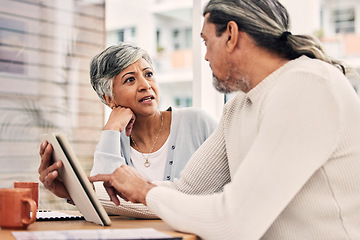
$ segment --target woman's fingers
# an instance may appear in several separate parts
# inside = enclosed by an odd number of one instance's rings
[[[59,161],[54,164],[50,166],[47,170],[43,171],[39,178],[40,182],[41,181],[45,188],[49,190],[57,196],[62,198],[66,198],[70,199],[70,196],[65,187],[65,186],[59,177],[59,174],[57,170],[62,167],[62,163],[63,162]]]
[[[70,197],[63,183],[59,177],[58,171],[62,168],[63,164],[61,160],[54,163],[52,157],[53,149],[50,143],[46,142],[41,143],[39,153],[41,157],[41,161],[40,165],[38,169],[39,175],[39,180],[41,181],[45,188],[49,190],[59,197],[66,198],[70,198]]]
[[[39,180],[42,182],[46,189],[53,190],[54,190],[54,180],[58,177],[58,173],[57,171],[53,171],[47,174],[42,175],[41,179]]]
[[[56,175],[55,179],[56,178],[58,174],[57,175],[59,168],[60,170],[62,166],[62,162],[61,161],[57,161],[57,162],[51,165],[47,168],[43,170],[40,173],[39,171],[40,175],[39,179],[42,183],[44,182],[46,177],[51,174],[55,175],[56,173]]]
[[[130,134],[131,130],[132,130],[132,126],[135,121],[135,115],[130,108],[123,107],[119,106],[112,108],[112,111],[107,122],[104,127],[104,130],[113,130],[123,132],[121,131],[126,130],[126,134]]]
[[[39,151],[41,158],[41,162],[38,171],[40,173],[43,171],[48,168],[51,162],[51,158],[53,150],[51,144],[49,144],[46,142],[42,144],[41,143],[40,149],[40,153]]]
[[[129,125],[127,125],[125,130],[126,136],[130,136],[133,126],[135,122],[135,115],[133,115],[133,116],[130,120],[128,124]]]
[[[40,151],[39,152],[40,156],[42,156],[48,143],[49,142],[45,141],[41,143],[40,147]]]

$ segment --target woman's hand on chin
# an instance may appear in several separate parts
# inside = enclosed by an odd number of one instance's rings
[[[127,136],[130,136],[136,117],[132,110],[129,108],[119,106],[113,108],[108,120],[108,121],[104,127],[104,130],[111,130],[118,131],[122,132],[124,129]]]

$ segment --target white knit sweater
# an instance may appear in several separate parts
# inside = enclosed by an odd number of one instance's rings
[[[360,101],[349,83],[339,70],[323,62],[302,57],[286,64],[274,72],[248,93],[240,93],[224,107],[224,113],[218,128],[205,142],[192,157],[181,174],[181,178],[150,190],[146,198],[149,209],[159,216],[177,230],[194,233],[205,239],[277,239],[308,239],[360,239]]]

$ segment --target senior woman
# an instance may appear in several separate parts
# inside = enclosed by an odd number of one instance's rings
[[[200,146],[216,127],[216,121],[203,111],[192,108],[174,109],[170,108],[166,111],[158,111],[160,96],[159,87],[155,79],[151,59],[145,51],[130,44],[121,43],[115,46],[111,46],[93,58],[90,73],[92,86],[102,101],[112,109],[109,119],[105,127],[95,153],[93,169],[91,175],[102,173],[112,173],[116,168],[125,163],[134,167],[150,181],[163,180],[171,180],[177,177],[195,150]]]
[[[90,175],[112,173],[115,169],[124,164],[130,165],[136,169],[149,181],[172,180],[179,177],[181,171],[197,148],[206,140],[216,127],[217,123],[216,119],[199,109],[191,108],[185,108],[177,109],[169,107],[166,111],[159,111],[160,92],[158,84],[155,78],[151,59],[147,52],[131,44],[121,43],[109,47],[94,57],[90,65],[90,76],[92,86],[103,103],[112,109],[110,116],[102,131],[100,140],[94,154],[94,164]],[[52,149],[51,145],[45,142],[40,145],[40,153],[42,160],[39,168],[40,180],[44,186],[58,196],[64,198],[71,198],[62,184],[57,178],[57,170],[61,169],[62,163],[50,164]],[[115,206],[110,200],[102,185],[95,184],[97,195],[107,211],[111,213],[139,217],[152,218],[156,217],[142,205],[128,213],[128,203],[124,202],[119,206]]]

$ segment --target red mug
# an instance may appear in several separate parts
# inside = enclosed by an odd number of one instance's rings
[[[39,199],[39,183],[37,182],[14,182],[14,188],[27,188],[31,189],[31,197],[36,203],[37,207],[39,207],[38,203]]]
[[[0,188],[0,227],[6,229],[26,229],[28,226],[36,221],[36,216],[37,206],[35,201],[31,197],[31,190],[26,188]]]

